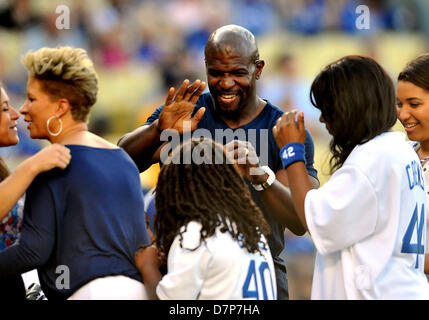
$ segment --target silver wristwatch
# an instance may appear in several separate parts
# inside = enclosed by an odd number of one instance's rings
[[[260,184],[252,184],[253,188],[258,191],[262,191],[265,190],[273,184],[276,178],[275,173],[267,166],[264,166],[260,167],[264,172],[268,174],[268,179],[264,182]]]

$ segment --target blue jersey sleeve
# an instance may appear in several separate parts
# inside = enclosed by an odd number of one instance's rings
[[[318,179],[317,175],[317,171],[314,167],[314,143],[311,135],[307,129],[306,130],[305,153],[306,161],[306,167],[308,174],[317,179]]]
[[[149,117],[144,124],[145,125],[143,126],[152,124],[154,121],[158,119],[164,105],[162,105],[156,109]]]
[[[24,212],[23,224],[20,238],[18,243],[8,248],[0,253],[0,274],[6,276],[24,273],[31,270],[39,267],[45,264],[49,258],[54,247],[55,235],[55,209],[52,194],[48,186],[42,181],[36,179],[27,191]]]

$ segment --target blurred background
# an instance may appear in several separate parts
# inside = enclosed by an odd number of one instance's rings
[[[329,137],[324,127],[318,122],[319,114],[310,104],[309,88],[314,77],[327,64],[347,54],[360,54],[372,56],[385,68],[394,80],[408,61],[429,50],[429,0],[168,0],[60,0],[0,0],[0,78],[8,93],[13,107],[19,108],[24,101],[27,74],[19,59],[29,50],[66,45],[85,48],[95,63],[100,80],[98,101],[91,111],[90,130],[115,143],[124,134],[143,124],[152,111],[164,101],[168,88],[177,85],[187,78],[192,81],[198,78],[205,80],[203,50],[210,33],[220,26],[233,23],[249,28],[257,38],[261,58],[265,60],[265,67],[258,85],[259,95],[285,110],[295,108],[305,112],[307,125],[315,141],[315,164],[322,185],[328,178]],[[286,231],[286,247],[283,254],[287,264],[291,299],[309,299],[315,250],[309,236],[296,237]],[[20,145],[1,149],[0,154],[13,169],[19,162],[44,146],[41,142],[29,139],[25,126],[21,122]],[[143,190],[148,190],[155,185],[159,168],[153,165],[141,178]],[[364,11],[355,11],[361,4],[369,7],[369,29],[359,29],[356,23],[362,22]],[[63,17],[64,10],[55,11],[61,4],[70,10],[69,28],[57,28],[59,22],[66,26],[67,22]],[[395,130],[403,130],[397,124]]]

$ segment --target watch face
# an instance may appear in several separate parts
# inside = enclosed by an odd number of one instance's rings
[[[263,169],[268,175],[269,176],[266,181],[261,183],[261,184],[256,185],[252,184],[255,190],[260,191],[266,190],[268,188],[273,184],[276,178],[276,177],[273,171],[267,166],[262,166],[261,169]]]

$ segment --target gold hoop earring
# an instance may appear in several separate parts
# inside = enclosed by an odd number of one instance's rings
[[[53,116],[49,118],[46,123],[47,130],[50,135],[56,137],[54,136],[58,136],[61,133],[63,128],[62,123],[62,119],[56,116]],[[51,121],[56,118],[58,120],[60,124],[60,128],[58,132],[54,133],[50,130],[49,126]]]

